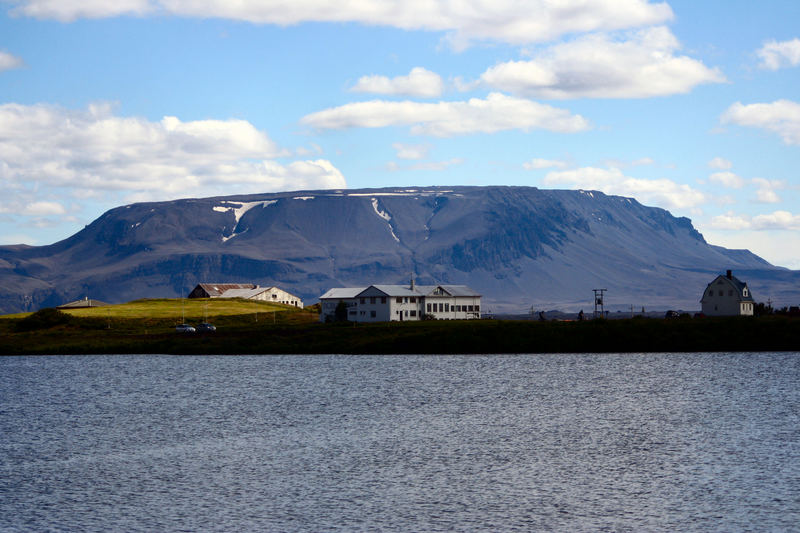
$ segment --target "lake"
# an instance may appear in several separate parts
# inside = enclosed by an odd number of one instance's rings
[[[800,353],[665,353],[448,356],[61,356],[0,358],[0,531],[640,531],[797,531],[800,523]]]

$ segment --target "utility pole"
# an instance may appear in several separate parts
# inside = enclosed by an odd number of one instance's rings
[[[594,295],[594,319],[598,318],[598,311],[600,317],[605,317],[604,306],[604,293],[608,290],[604,288],[602,289],[593,289]]]

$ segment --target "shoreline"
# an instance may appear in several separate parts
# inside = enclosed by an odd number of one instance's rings
[[[182,355],[361,354],[409,354],[432,355],[443,354],[581,353],[716,352],[800,351],[800,318],[780,316],[690,319],[656,319],[640,318],[575,322],[503,320],[447,321],[391,323],[309,323],[233,322],[220,327],[216,333],[182,334],[165,324],[151,324],[149,330],[142,330],[142,324],[108,323],[95,319],[75,319],[66,324],[17,333],[6,322],[0,330],[0,355],[168,354]]]

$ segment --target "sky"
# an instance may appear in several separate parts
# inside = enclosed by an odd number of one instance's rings
[[[635,0],[238,0],[0,0],[0,244],[50,244],[74,234],[109,209],[132,202],[310,189],[471,185],[521,185],[552,189],[596,190],[628,197],[690,219],[710,244],[752,251],[776,265],[800,270],[800,3],[795,0],[685,0],[664,2]]]

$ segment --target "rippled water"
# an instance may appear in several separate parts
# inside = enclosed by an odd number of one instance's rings
[[[192,531],[196,530],[323,531],[384,530],[407,531],[593,531],[658,530],[681,531],[797,530],[800,519],[800,353],[726,354],[515,355],[489,356],[343,356],[183,357],[172,356],[0,357],[0,528],[4,531]]]

